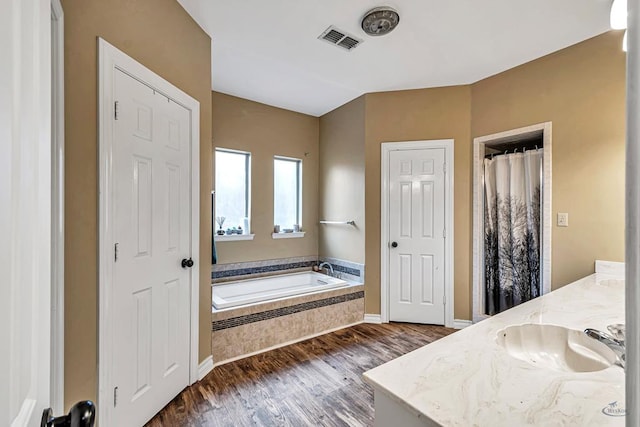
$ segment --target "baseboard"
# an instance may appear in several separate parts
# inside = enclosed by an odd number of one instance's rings
[[[365,314],[364,317],[364,323],[380,324],[382,323],[380,314]]]
[[[213,368],[214,366],[213,362],[213,358],[210,354],[204,361],[199,364],[198,371],[198,379],[199,381],[203,379]]]
[[[309,335],[304,336],[296,339],[280,343],[276,345],[238,356],[214,363],[212,361],[212,368],[236,361],[283,347],[303,341],[333,332],[343,329],[355,326],[364,323],[361,321],[353,323],[333,328],[317,333]]]
[[[468,320],[466,320],[454,319],[454,321],[453,328],[458,329],[463,329],[473,324],[472,321]]]

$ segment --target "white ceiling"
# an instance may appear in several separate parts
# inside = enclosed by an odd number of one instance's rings
[[[212,90],[303,113],[319,116],[365,93],[383,91],[469,84],[607,31],[611,0],[395,0],[389,1],[344,0],[177,0],[212,38]],[[367,10],[382,5],[393,7],[401,16],[399,26],[386,37],[369,37],[360,29],[360,19]],[[365,41],[351,52],[316,39],[331,24]]]

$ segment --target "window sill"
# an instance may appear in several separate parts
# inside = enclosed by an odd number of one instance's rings
[[[288,233],[282,232],[278,233],[272,233],[272,238],[275,239],[281,239],[296,238],[300,238],[304,237],[305,233],[306,232],[290,232]]]
[[[215,237],[215,241],[221,242],[224,241],[242,241],[253,240],[255,235],[256,234],[244,234],[240,235],[236,234],[230,235],[217,235],[216,233]]]

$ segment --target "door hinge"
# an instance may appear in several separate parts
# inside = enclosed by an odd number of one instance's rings
[[[446,229],[443,229],[443,238],[446,238]]]
[[[446,295],[443,295],[443,305],[446,305]]]
[[[117,405],[118,387],[114,387],[113,396],[113,404],[115,408]]]
[[[446,173],[446,163],[443,163],[443,173],[447,174]]]
[[[114,262],[117,261],[118,257],[118,249],[119,243],[115,243],[114,246]]]
[[[119,101],[115,101],[114,104],[114,119],[117,120],[118,120],[119,106]]]

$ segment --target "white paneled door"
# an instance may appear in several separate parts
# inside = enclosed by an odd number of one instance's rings
[[[141,426],[189,384],[190,336],[190,276],[188,266],[182,266],[182,260],[189,257],[191,250],[190,229],[191,207],[190,138],[190,111],[121,71],[116,69],[114,85],[115,108],[113,158],[114,184],[114,207],[113,230],[115,239],[113,273],[113,322],[112,377],[114,404],[112,426]]]
[[[389,321],[444,325],[445,321],[445,179],[445,148],[435,148],[433,149],[414,149],[390,151],[389,159]]]

